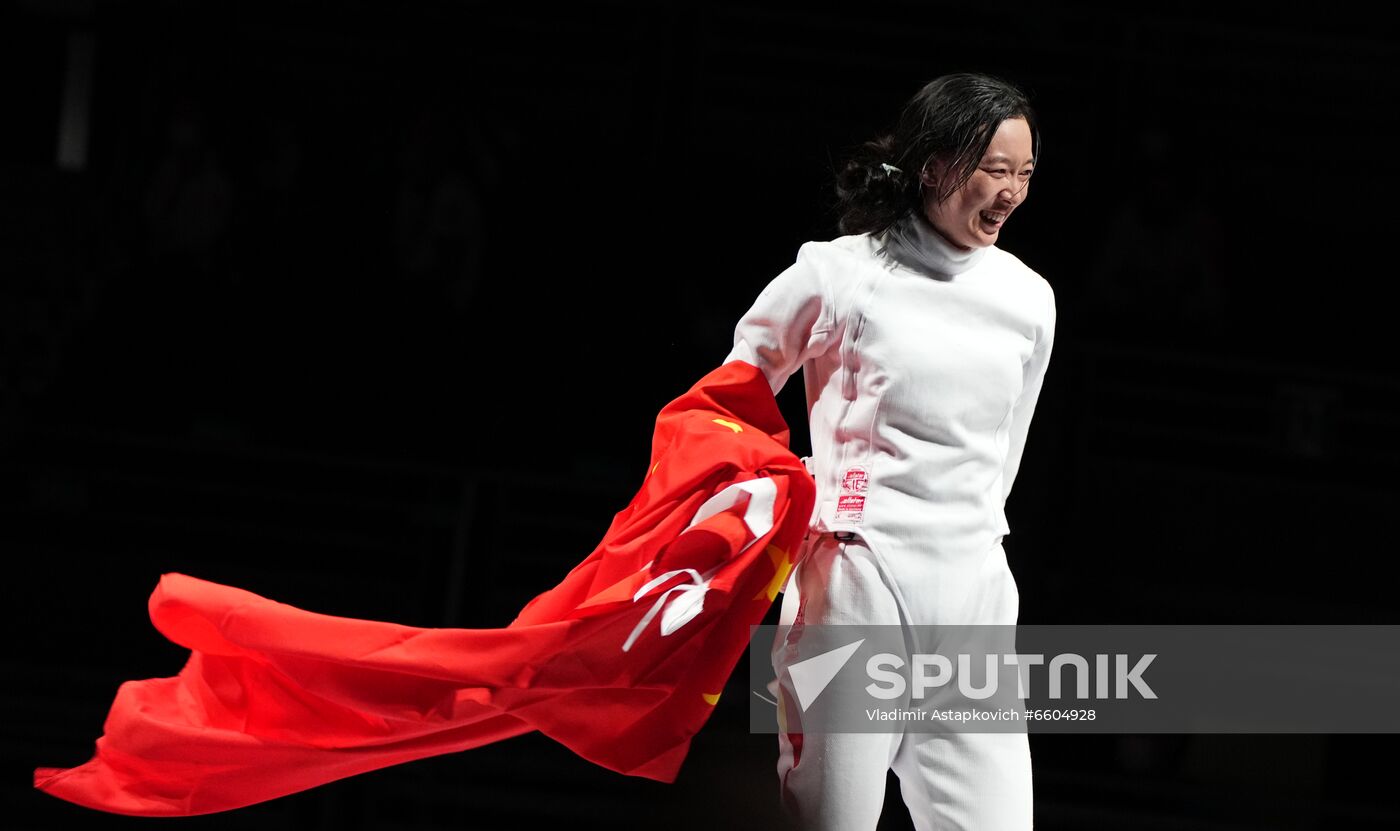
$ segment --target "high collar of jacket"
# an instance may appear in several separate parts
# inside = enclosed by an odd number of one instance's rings
[[[948,279],[972,269],[987,252],[987,248],[974,248],[970,250],[962,250],[953,246],[918,211],[911,211],[889,228],[883,236],[884,251],[897,262],[913,270],[941,279]]]

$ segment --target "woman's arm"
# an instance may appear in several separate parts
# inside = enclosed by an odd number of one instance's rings
[[[799,251],[796,261],[770,282],[736,326],[733,348],[724,361],[741,360],[759,367],[765,374],[774,393],[778,392],[793,373],[809,359],[830,347],[834,339],[835,325],[828,287],[816,260],[814,243],[806,243]]]
[[[1046,313],[1032,355],[1023,368],[1024,376],[1022,390],[1013,408],[1009,430],[1009,448],[1005,459],[1003,473],[1003,506],[1011,491],[1012,485],[1019,468],[1026,439],[1052,351],[1056,319],[1056,310],[1054,292],[1046,283]]]

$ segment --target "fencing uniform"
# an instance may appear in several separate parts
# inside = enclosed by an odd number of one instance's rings
[[[1050,355],[1055,321],[1054,293],[1047,282],[1012,255],[993,247],[961,251],[948,244],[921,215],[911,213],[882,235],[861,234],[802,245],[795,262],[772,281],[737,325],[731,359],[760,366],[776,393],[799,367],[803,369],[813,449],[810,464],[818,489],[808,549],[786,585],[781,622],[892,624],[1015,624],[1019,597],[1000,542],[1009,531],[1004,512]],[[1025,733],[909,733],[902,734],[806,733],[800,740],[781,733],[779,771],[784,799],[807,829],[873,830],[883,802],[886,771],[893,765],[915,823],[919,829],[1019,829],[1031,826],[1031,774]],[[774,646],[774,662],[779,674],[796,653],[795,643]]]

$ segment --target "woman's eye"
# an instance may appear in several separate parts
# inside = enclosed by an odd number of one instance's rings
[[[983,168],[984,172],[994,176],[1003,176],[1007,173],[1006,169],[1002,168],[993,169],[989,169]]]

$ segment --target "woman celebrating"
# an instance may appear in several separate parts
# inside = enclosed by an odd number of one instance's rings
[[[952,75],[931,82],[908,105],[893,136],[871,143],[841,176],[845,237],[806,245],[739,323],[730,359],[661,411],[644,485],[593,553],[503,629],[438,629],[315,614],[234,588],[175,573],[164,575],[148,603],[154,625],[191,653],[179,676],[128,682],[120,687],[90,762],[71,768],[36,767],[35,787],[97,810],[144,816],[182,816],[231,810],[393,764],[468,749],[537,729],[609,769],[671,782],[758,621],[786,580],[782,621],[795,624],[773,654],[781,679],[801,644],[800,624],[894,624],[912,635],[921,624],[1015,624],[1018,596],[1000,541],[1009,530],[1003,513],[1050,352],[1055,303],[1047,283],[995,244],[1003,223],[1024,199],[1039,145],[1034,115],[1015,87],[984,76]],[[1011,830],[1031,827],[1031,780],[1027,736],[1015,734],[826,734],[781,734],[779,771],[785,798],[808,828],[874,829],[882,805],[886,771],[895,768],[918,828]],[[802,366],[810,405],[814,478],[786,445],[787,431],[771,395]],[[789,578],[787,569],[811,519],[805,554]]]
[[[1019,595],[1001,544],[1009,529],[1004,513],[1051,351],[1055,319],[1054,291],[1042,277],[996,245],[1002,227],[1026,198],[1040,145],[1036,118],[1023,92],[1007,82],[980,74],[951,74],[931,81],[906,105],[892,134],[868,143],[838,177],[842,237],[803,245],[794,264],[773,280],[738,324],[731,359],[758,365],[775,391],[801,366],[806,387],[818,498],[807,550],[787,584],[780,622],[794,626],[773,648],[778,678],[797,659],[802,624],[900,625],[908,630],[922,625],[1015,624]],[[806,829],[874,830],[882,807],[887,769],[894,768],[917,829],[1029,829],[1033,818],[1028,735],[1018,733],[822,733],[780,732],[779,774],[784,801]],[[780,694],[789,729],[798,720],[789,689]]]

